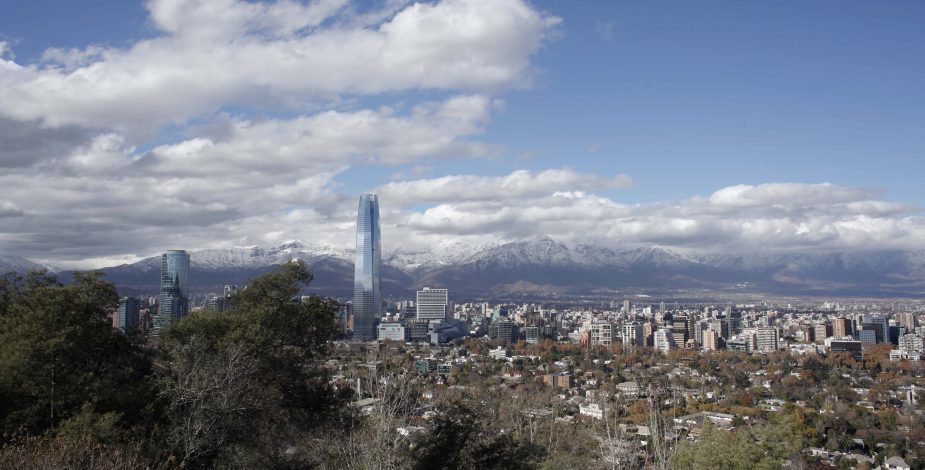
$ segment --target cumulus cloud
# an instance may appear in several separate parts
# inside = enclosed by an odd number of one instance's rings
[[[251,2],[242,0],[151,0],[146,3],[156,33],[127,47],[49,48],[37,63],[19,64],[7,43],[0,43],[0,142],[0,185],[4,186],[0,250],[70,266],[133,258],[167,246],[196,247],[265,244],[293,238],[318,239],[322,233],[340,234],[352,222],[355,201],[337,191],[336,175],[359,164],[432,168],[436,159],[496,156],[499,149],[477,139],[502,103],[497,91],[530,85],[530,58],[554,32],[559,19],[542,13],[522,0],[444,0],[422,4],[391,0],[363,12],[345,0]],[[368,95],[375,95],[376,106],[365,106]]]
[[[525,192],[503,200],[498,182],[517,176],[517,171],[507,177],[480,181],[478,177],[450,177],[383,186],[383,195],[389,195],[392,187],[419,188],[423,195],[440,194],[441,183],[451,188],[460,181],[467,181],[476,188],[493,191],[493,196],[485,198],[438,198],[442,203],[422,211],[406,213],[396,226],[406,241],[419,237],[421,244],[440,243],[448,237],[461,237],[476,242],[498,242],[523,239],[546,233],[562,240],[591,241],[614,247],[659,245],[681,250],[742,252],[760,250],[789,251],[818,250],[925,249],[925,218],[918,215],[920,208],[881,200],[877,191],[826,184],[773,183],[756,186],[740,185],[721,188],[708,197],[697,196],[681,201],[627,205],[584,191]],[[593,178],[589,175],[572,175],[579,178]],[[490,181],[488,189],[478,185]]]
[[[150,0],[147,4],[155,34],[126,47],[49,48],[37,63],[19,64],[8,43],[0,43],[0,253],[18,254],[63,267],[91,267],[138,259],[169,247],[203,248],[277,244],[292,239],[349,248],[353,239],[357,193],[372,189],[381,195],[385,246],[432,247],[456,242],[475,243],[513,241],[548,234],[561,239],[594,241],[608,245],[662,245],[679,249],[723,251],[900,248],[924,248],[925,222],[916,207],[886,200],[879,191],[825,183],[814,185],[782,183],[732,186],[678,201],[630,205],[600,194],[634,185],[629,175],[591,174],[568,168],[514,171],[505,175],[442,175],[440,159],[502,157],[506,151],[481,137],[502,104],[501,91],[530,85],[532,56],[555,34],[559,19],[539,11],[523,0],[445,0],[423,3],[393,0],[363,13],[344,0],[250,2],[242,0]],[[377,188],[339,186],[338,177],[349,169],[369,165],[404,167]]]
[[[153,0],[148,3],[152,21],[164,34],[140,41],[126,49],[93,46],[83,49],[50,49],[39,64],[21,65],[11,59],[0,59],[0,113],[21,120],[40,120],[47,126],[75,125],[116,130],[133,136],[148,135],[168,123],[182,123],[193,117],[208,115],[226,106],[246,106],[269,110],[281,107],[298,110],[340,95],[362,95],[425,89],[449,91],[481,92],[528,85],[531,76],[530,57],[554,31],[559,19],[539,12],[521,0],[453,0],[407,5],[379,24],[365,25],[351,21],[343,0],[320,0],[304,4],[288,0],[270,3],[235,0]]]
[[[21,252],[49,261],[80,256],[98,260],[131,258],[130,254],[165,246],[258,245],[295,238],[318,240],[321,233],[341,233],[356,211],[354,198],[337,193],[333,178],[352,165],[373,163],[390,165],[443,156],[476,156],[488,154],[490,147],[466,138],[479,133],[489,117],[490,98],[476,95],[452,97],[446,101],[420,104],[402,113],[390,108],[345,112],[328,111],[287,120],[257,120],[229,119],[225,132],[213,132],[211,137],[196,137],[141,152],[116,133],[101,134],[61,155],[0,175],[5,197],[20,207],[28,207],[30,216],[4,225],[5,238],[0,238],[0,252]]]
[[[567,169],[552,169],[536,172],[525,170],[517,170],[508,175],[502,176],[453,175],[437,178],[398,182],[391,182],[378,188],[376,192],[380,194],[382,200],[399,206],[424,202],[491,201],[502,203],[512,199],[549,195],[561,190],[611,188],[625,188],[633,185],[632,179],[626,175],[619,175],[609,178],[577,172]]]

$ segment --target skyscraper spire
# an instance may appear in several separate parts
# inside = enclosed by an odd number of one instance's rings
[[[367,341],[376,339],[376,322],[381,316],[380,276],[381,252],[378,197],[374,194],[365,194],[360,197],[358,211],[356,239],[355,286],[353,304],[353,333],[356,340]]]

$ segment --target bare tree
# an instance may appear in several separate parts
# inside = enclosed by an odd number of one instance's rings
[[[232,432],[240,433],[253,428],[252,424],[256,415],[266,408],[273,397],[271,391],[261,386],[259,365],[244,348],[224,348],[217,352],[198,342],[192,342],[187,347],[173,355],[173,377],[163,381],[163,395],[168,399],[171,413],[176,418],[168,440],[179,453],[181,467],[203,457],[215,454],[233,439]]]
[[[416,389],[409,375],[382,373],[362,379],[363,394],[369,396],[368,405],[362,410],[358,409],[356,419],[343,435],[332,435],[323,437],[315,442],[316,448],[327,448],[328,457],[320,466],[324,468],[360,469],[365,470],[379,469],[383,470],[405,468],[409,465],[408,447],[413,441],[415,429],[411,424],[417,401]],[[332,444],[331,440],[339,441]]]

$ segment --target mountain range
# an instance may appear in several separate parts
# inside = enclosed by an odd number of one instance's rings
[[[546,237],[536,240],[479,246],[453,245],[434,250],[399,249],[383,254],[382,287],[384,295],[407,296],[421,286],[446,287],[457,296],[487,298],[523,295],[539,297],[570,296],[617,296],[621,291],[667,291],[696,289],[720,292],[742,292],[787,295],[817,295],[917,297],[925,295],[925,251],[891,251],[807,253],[685,254],[659,247],[613,249],[586,243],[566,243]],[[219,292],[224,284],[245,285],[247,280],[297,257],[313,267],[314,279],[310,286],[310,292],[344,298],[352,296],[353,274],[353,251],[329,246],[312,246],[290,241],[279,246],[199,250],[191,252],[191,288],[198,292]],[[101,269],[123,294],[156,293],[159,285],[160,257],[151,257],[138,262]],[[38,263],[15,257],[0,257],[0,271],[25,270],[41,267]],[[59,272],[59,278],[66,283],[71,273]]]

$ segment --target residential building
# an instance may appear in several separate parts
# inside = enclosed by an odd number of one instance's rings
[[[606,409],[603,405],[596,403],[591,403],[587,404],[579,404],[579,413],[584,416],[588,416],[595,419],[602,419],[606,413]]]
[[[622,325],[622,342],[624,347],[645,346],[644,331],[641,324],[634,322]]]
[[[585,323],[582,329],[588,333],[588,340],[591,346],[612,346],[613,326],[610,322],[596,321],[591,321]]]
[[[833,336],[836,338],[843,338],[855,335],[854,334],[853,321],[847,318],[840,317],[833,320]]]
[[[708,351],[714,351],[719,349],[719,341],[720,337],[717,331],[710,329],[703,331],[703,350]]]
[[[906,334],[899,339],[898,350],[925,353],[925,338],[917,334]]]
[[[916,326],[918,326],[917,318],[915,314],[911,312],[903,312],[895,314],[895,318],[897,323],[902,326],[905,326],[907,332],[915,331]]]
[[[759,352],[771,352],[779,349],[779,339],[778,330],[773,327],[760,327],[755,330],[755,338],[756,350]]]
[[[684,347],[689,339],[688,330],[688,317],[683,315],[677,315],[672,318],[671,326],[671,330],[673,338],[673,342],[676,347]]]
[[[814,338],[816,342],[823,342],[827,338],[833,336],[832,325],[827,323],[823,323],[815,326]]]

